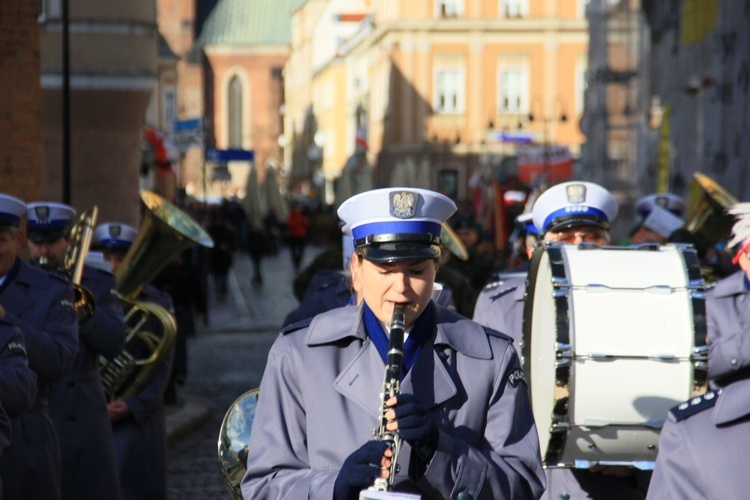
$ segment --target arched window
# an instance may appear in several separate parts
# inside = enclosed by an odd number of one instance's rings
[[[228,93],[229,94],[228,105],[228,146],[233,149],[242,149],[243,125],[242,113],[243,109],[243,93],[242,84],[237,76],[233,76],[229,82]]]

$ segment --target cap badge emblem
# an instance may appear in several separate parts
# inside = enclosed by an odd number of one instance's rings
[[[40,222],[48,222],[50,215],[50,210],[49,206],[44,205],[42,206],[38,206],[34,208],[36,218]]]
[[[392,216],[401,219],[407,219],[415,216],[416,212],[416,206],[418,198],[418,194],[413,192],[402,191],[400,192],[394,192],[390,193],[390,211]]]
[[[666,196],[659,196],[655,198],[655,204],[665,209],[667,209],[669,200]]]
[[[583,203],[586,199],[586,186],[582,184],[573,184],[566,187],[566,191],[567,199],[569,203],[574,204]]]
[[[114,238],[118,238],[121,234],[121,229],[122,229],[120,225],[110,225],[109,228],[109,235]]]

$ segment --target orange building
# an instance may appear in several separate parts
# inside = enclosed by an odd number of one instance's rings
[[[324,129],[332,120],[318,113],[319,100],[298,98],[299,106],[291,108],[292,98],[287,96],[287,116],[296,117],[286,130],[288,148],[308,148],[310,144],[299,144],[299,137],[310,137],[309,124],[314,122],[318,136],[326,138],[321,169],[326,180],[336,179],[344,169],[341,160],[355,153],[355,135],[363,135],[369,148],[368,158],[375,166],[375,184],[410,183],[441,190],[461,201],[471,192],[470,179],[479,170],[488,176],[516,174],[513,169],[503,173],[503,159],[516,154],[517,141],[566,145],[577,156],[584,138],[578,126],[582,114],[588,44],[587,22],[583,11],[585,2],[574,0],[377,0],[367,2],[370,14],[359,25],[359,29],[338,47],[327,64],[346,67],[341,76],[346,91],[334,96],[347,102],[336,130]],[[287,69],[287,80],[297,82],[296,92],[305,92],[298,87],[307,77],[312,95],[319,79],[332,79],[331,72],[310,63],[320,28],[315,18],[305,22],[293,23],[292,52]],[[330,18],[332,5],[338,5],[339,15],[353,10],[344,3],[307,1],[301,10],[319,2],[328,6],[308,10],[305,17]],[[286,153],[294,169],[311,169],[311,160],[292,150]],[[325,147],[343,148],[341,153],[325,152]],[[308,40],[307,44],[294,45],[297,39]],[[327,144],[330,136],[337,137],[333,145]]]

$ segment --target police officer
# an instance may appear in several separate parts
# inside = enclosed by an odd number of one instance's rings
[[[685,222],[683,218],[686,206],[684,199],[679,196],[669,193],[655,193],[639,199],[636,203],[635,208],[639,221],[631,232],[630,244],[654,243],[663,244],[668,242],[670,236],[677,230],[683,227]]]
[[[507,273],[495,274],[488,282],[478,296],[472,319],[481,324],[505,333],[513,338],[515,346],[521,356],[522,347],[521,328],[525,293],[526,289],[525,285],[529,260]],[[525,252],[530,260],[535,245],[539,237],[539,230],[534,226],[531,212],[517,217],[517,224],[523,225],[525,233]]]
[[[155,373],[144,387],[135,395],[109,402],[108,411],[113,430],[116,460],[123,499],[166,498],[167,482],[167,452],[166,429],[163,405],[164,394],[168,383],[172,367],[174,352],[173,347],[156,369]],[[94,233],[94,243],[109,262],[113,273],[118,274],[126,255],[137,235],[137,230],[131,226],[117,222],[107,222],[96,227]],[[146,284],[136,300],[154,303],[173,313],[171,300],[168,295],[160,291],[150,284]],[[154,333],[161,326],[153,320],[146,328]],[[144,353],[133,352],[136,357]]]
[[[401,467],[392,480],[395,491],[418,493],[424,498],[539,498],[544,488],[537,433],[520,364],[509,338],[435,304],[431,297],[440,257],[440,226],[456,209],[454,202],[442,195],[425,189],[389,188],[363,192],[344,202],[337,212],[352,232],[356,249],[351,266],[353,287],[361,301],[357,306],[337,308],[284,329],[269,353],[249,445],[248,470],[241,484],[244,498],[355,498],[379,477],[386,479],[392,459]],[[388,429],[404,439],[400,452],[395,458],[383,441],[371,439],[383,405],[380,400],[393,311],[397,304],[405,309],[406,340],[400,393],[384,403]]]
[[[531,212],[534,226],[540,230],[545,241],[570,244],[591,243],[606,246],[610,241],[609,227],[617,215],[619,206],[609,191],[593,182],[572,181],[550,187],[539,196]],[[588,498],[603,499],[621,498],[625,499],[644,498],[649,475],[629,467],[605,467],[597,466],[591,469],[546,469],[547,487],[543,498],[551,500]],[[484,290],[485,299],[477,306],[474,317],[476,321],[506,333],[518,340],[522,334],[522,319],[526,289],[525,277],[505,281],[498,289]],[[539,426],[549,423],[538,422]]]
[[[21,219],[26,216],[26,206],[20,199],[4,194],[0,194],[0,292],[0,302],[8,319],[18,324],[23,334],[30,367],[37,376],[38,392],[36,400],[29,411],[13,419],[13,439],[0,460],[0,475],[3,479],[4,499],[20,499],[35,498],[60,499],[60,454],[57,437],[47,411],[48,401],[56,383],[73,367],[79,347],[73,288],[65,278],[34,267],[18,258],[17,254],[24,242],[24,234],[19,227]]]
[[[4,309],[0,306],[0,456],[10,442],[12,433],[11,418],[16,417],[30,409],[36,399],[37,391],[37,377],[28,365],[25,343],[20,327],[6,318]]]
[[[746,473],[748,464],[747,451],[750,447],[750,254],[750,203],[743,203],[734,207],[730,212],[740,216],[733,228],[733,239],[730,245],[741,244],[733,260],[741,269],[718,282],[706,295],[709,353],[709,378],[714,389],[683,403],[672,409],[661,432],[656,465],[648,493],[649,499],[714,498],[745,498],[750,490],[750,475]]]
[[[99,357],[112,358],[121,351],[126,336],[122,308],[117,296],[115,281],[112,273],[84,265],[80,284],[90,292],[94,300],[93,313],[79,319],[79,333],[80,347],[73,369],[61,379],[51,397],[49,411],[57,432],[61,450],[62,478],[62,497],[69,500],[109,498],[120,498],[111,427],[107,413],[107,406],[99,373]],[[75,214],[74,208],[61,203],[37,202],[28,205],[27,215],[29,252],[32,259],[53,270],[64,268],[67,249],[71,243],[68,234],[70,223]],[[39,215],[49,214],[48,218]]]

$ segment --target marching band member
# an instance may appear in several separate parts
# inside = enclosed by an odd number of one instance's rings
[[[440,226],[457,208],[449,198],[426,189],[388,188],[364,192],[345,201],[337,212],[353,233],[355,248],[351,269],[353,286],[361,303],[334,309],[283,329],[269,354],[250,440],[246,474],[241,484],[244,498],[356,498],[378,478],[389,480],[396,492],[419,492],[423,498],[539,498],[544,488],[538,440],[523,372],[511,339],[435,304],[430,298],[441,257]],[[405,309],[404,329],[407,333],[400,391],[381,403],[380,398],[394,309]],[[387,432],[396,432],[403,441],[396,457],[383,439],[373,439],[373,429],[382,417],[387,418]],[[389,469],[395,459],[401,470],[390,478]]]
[[[473,320],[483,325],[505,333],[513,338],[515,346],[521,356],[522,337],[521,331],[524,303],[526,275],[529,261],[519,266],[520,275],[511,276],[506,278],[500,273],[493,276],[485,286],[478,296],[473,315]],[[530,260],[539,236],[539,230],[535,227],[531,218],[532,213],[528,213],[518,217],[518,223],[525,226],[526,235],[525,248],[527,256]]]
[[[80,284],[92,294],[95,304],[92,316],[79,319],[79,335],[80,347],[73,369],[61,379],[51,397],[49,411],[57,433],[61,451],[62,479],[62,498],[72,500],[110,498],[120,498],[111,427],[99,372],[99,357],[112,358],[120,352],[124,343],[125,331],[122,308],[115,289],[113,274],[85,265]],[[66,253],[70,244],[69,229],[75,210],[67,205],[49,202],[29,203],[27,212],[28,228],[28,247],[31,258],[37,262],[44,258],[46,269],[64,270]]]
[[[630,243],[635,244],[650,243],[666,244],[673,233],[684,226],[685,222],[683,218],[686,207],[685,201],[682,197],[669,193],[656,193],[641,198],[636,202],[635,209],[639,217],[639,221],[631,232]]]
[[[741,245],[733,260],[741,269],[718,282],[706,295],[709,356],[709,378],[714,389],[701,396],[696,397],[672,409],[661,432],[656,465],[647,498],[660,499],[706,498],[744,498],[750,490],[750,476],[745,473],[748,460],[745,454],[750,446],[750,331],[750,203],[740,203],[728,212],[739,217],[733,228],[733,236],[729,246]]]
[[[11,418],[19,416],[31,408],[36,398],[37,392],[37,379],[33,371],[29,368],[23,335],[19,326],[5,318],[5,310],[0,306],[0,456],[10,442],[12,435],[12,427]],[[2,481],[0,477],[0,486]]]
[[[107,406],[113,429],[116,459],[123,500],[136,499],[164,499],[167,495],[167,446],[163,399],[171,371],[174,353],[174,347],[160,364],[146,386],[134,396],[110,402]],[[117,275],[126,255],[137,235],[137,230],[131,226],[114,221],[97,226],[94,232],[94,242],[98,249],[103,251],[105,260],[109,261],[113,273]],[[171,298],[148,283],[137,297],[138,301],[154,303],[173,313]],[[161,326],[154,321],[148,330],[153,331]]]
[[[26,205],[20,199],[0,193],[0,303],[5,311],[6,318],[20,326],[26,346],[29,366],[36,373],[38,389],[37,398],[30,410],[13,419],[13,438],[0,459],[0,476],[3,480],[4,500],[33,498],[60,499],[60,453],[56,433],[47,411],[48,401],[56,383],[73,367],[79,347],[76,312],[74,306],[74,292],[68,280],[32,266],[19,258],[18,253],[24,242],[24,234],[20,227],[20,221],[26,214]]]
[[[609,227],[618,212],[618,204],[608,190],[594,183],[574,181],[555,185],[544,191],[536,201],[532,210],[533,225],[543,234],[543,241],[571,244],[590,243],[602,246],[610,243]],[[645,496],[648,474],[629,467],[597,467],[590,469],[546,469],[547,488],[543,498],[548,500],[587,499],[639,499]],[[525,277],[504,282],[497,290],[484,290],[484,298],[475,311],[474,320],[518,339],[522,336],[522,319],[526,289]]]

